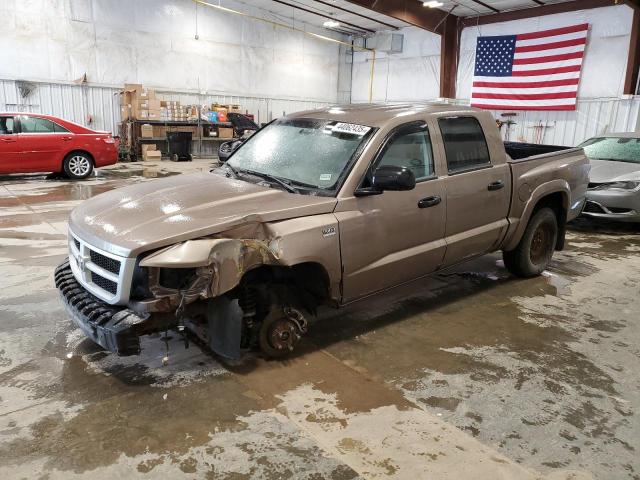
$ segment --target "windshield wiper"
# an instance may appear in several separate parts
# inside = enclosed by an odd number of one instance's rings
[[[234,178],[238,178],[238,171],[231,166],[230,164],[226,163],[225,162],[223,166],[227,167],[230,172],[234,175]]]
[[[279,178],[270,174],[249,170],[242,169],[238,172],[244,173],[262,178],[268,181],[275,182],[283,188],[291,193],[299,193],[299,190],[290,184]]]

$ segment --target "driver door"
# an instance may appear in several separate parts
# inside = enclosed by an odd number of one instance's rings
[[[390,134],[377,155],[367,176],[369,178],[377,167],[384,165],[404,166],[412,170],[416,178],[416,187],[409,191],[386,191],[381,194],[357,197],[345,203],[346,211],[334,212],[339,222],[343,270],[343,303],[349,302],[369,294],[412,280],[436,270],[442,262],[445,252],[446,194],[442,180],[437,177],[428,127],[423,121],[401,126]],[[362,186],[367,186],[367,177]]]

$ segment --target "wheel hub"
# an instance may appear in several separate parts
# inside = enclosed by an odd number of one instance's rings
[[[274,349],[281,351],[292,351],[299,338],[296,332],[296,327],[294,323],[287,319],[280,319],[273,324],[269,332],[269,342]]]
[[[530,253],[530,258],[533,264],[539,264],[545,260],[549,253],[550,249],[550,244],[552,236],[552,233],[549,226],[542,224],[535,231],[532,238]]]

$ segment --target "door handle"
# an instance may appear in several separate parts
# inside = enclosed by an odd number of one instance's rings
[[[1,141],[7,143],[12,143],[16,142],[16,139],[10,138],[2,138]]]
[[[441,197],[439,196],[431,196],[421,199],[418,203],[418,207],[421,208],[426,208],[438,205],[441,201]]]
[[[65,141],[70,141],[74,138],[69,136],[68,136],[66,137],[62,137],[62,140]]]
[[[502,189],[505,185],[503,181],[501,180],[490,183],[487,187],[489,191],[494,191]]]

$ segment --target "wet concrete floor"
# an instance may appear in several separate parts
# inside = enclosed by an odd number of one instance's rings
[[[100,350],[71,325],[52,284],[53,268],[66,257],[66,219],[71,209],[85,199],[119,186],[152,179],[157,169],[129,175],[108,175],[81,182],[45,180],[43,176],[0,177],[0,474],[5,478],[269,478],[278,479],[461,478],[640,479],[640,229],[579,220],[569,233],[567,250],[556,254],[551,267],[542,277],[523,281],[509,276],[497,255],[490,255],[337,312],[325,310],[313,324],[298,354],[286,361],[266,361],[253,354],[238,362],[225,362],[192,344],[187,351],[175,337],[169,346],[170,365],[161,366],[166,347],[158,337],[146,337],[142,356],[119,358]]]

